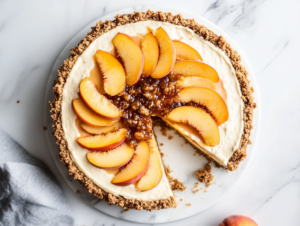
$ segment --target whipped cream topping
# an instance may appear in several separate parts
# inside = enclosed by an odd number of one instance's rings
[[[156,21],[144,21],[117,27],[104,34],[94,41],[78,58],[70,73],[63,90],[62,113],[62,123],[69,150],[74,161],[81,171],[95,183],[105,191],[114,195],[119,196],[120,195],[128,199],[136,199],[146,201],[170,198],[173,194],[165,174],[159,184],[154,188],[148,191],[142,192],[137,191],[133,185],[123,187],[114,185],[111,182],[114,175],[89,163],[86,157],[88,150],[82,147],[77,143],[76,138],[80,136],[75,124],[76,115],[72,107],[72,100],[78,98],[79,86],[82,79],[89,76],[91,71],[95,65],[93,57],[96,51],[100,49],[109,52],[113,49],[112,40],[118,32],[124,33],[130,36],[136,36],[145,34],[149,32],[149,28],[154,30],[160,27],[164,28],[169,35],[171,39],[180,40],[196,49],[201,55],[204,62],[214,67],[217,71],[225,89],[227,90],[227,104],[229,112],[229,119],[219,127],[220,136],[221,140],[219,145],[212,147],[204,146],[205,153],[215,156],[216,161],[225,166],[234,152],[239,146],[243,129],[243,102],[241,98],[241,93],[238,81],[237,81],[234,70],[228,58],[221,50],[197,35],[191,30],[184,27]],[[198,145],[202,145],[199,138],[185,130],[184,134]]]

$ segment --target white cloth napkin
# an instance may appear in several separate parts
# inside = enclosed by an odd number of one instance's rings
[[[67,203],[60,188],[55,179],[47,168],[43,163],[29,155],[23,148],[4,132],[0,128],[0,225],[10,226],[13,225],[22,225],[27,226],[36,225],[51,226],[55,225],[64,226],[75,225],[75,221],[70,207]]]

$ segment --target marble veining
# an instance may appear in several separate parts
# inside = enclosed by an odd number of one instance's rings
[[[285,43],[278,52],[267,64],[263,69],[262,72],[264,72],[272,62],[276,60],[281,53],[286,49],[289,43],[289,40],[285,42]]]
[[[33,155],[46,162],[58,180],[76,216],[78,225],[112,226],[135,225],[141,224],[124,221],[120,212],[119,219],[111,217],[96,210],[82,201],[81,185],[78,185],[78,193],[73,192],[66,183],[77,184],[67,174],[62,177],[55,165],[49,152],[43,130],[44,93],[50,71],[57,57],[68,41],[86,25],[105,14],[127,7],[132,7],[132,11],[141,9],[140,4],[161,4],[187,10],[200,15],[218,25],[238,44],[249,60],[254,71],[260,92],[262,117],[259,137],[255,152],[245,173],[228,195],[221,201],[208,210],[187,219],[163,225],[200,225],[215,226],[225,217],[232,214],[242,214],[254,218],[259,225],[283,226],[281,225],[300,226],[300,145],[299,141],[300,111],[300,81],[298,69],[300,44],[299,13],[300,2],[296,0],[237,0],[171,1],[147,0],[142,2],[137,0],[121,1],[97,1],[89,0],[84,2],[68,0],[62,2],[58,0],[48,1],[9,1],[1,0],[0,5],[0,110],[0,127],[6,131]],[[155,212],[153,212],[148,225],[155,221]],[[94,205],[101,205],[101,201],[95,201]],[[61,56],[61,61],[68,56]],[[92,197],[88,195],[85,200]],[[75,45],[81,40],[76,40]],[[187,204],[183,201],[180,205]]]
[[[255,19],[255,12],[258,6],[266,0],[257,0],[229,1],[217,0],[211,4],[202,16],[207,17],[208,19],[216,24],[218,24],[227,17],[231,17],[231,27],[239,30],[243,30],[249,28],[254,25]]]

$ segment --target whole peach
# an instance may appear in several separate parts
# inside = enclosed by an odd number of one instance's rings
[[[237,215],[234,215],[227,217],[218,225],[221,226],[258,226],[255,221],[254,221],[250,218],[245,216]]]

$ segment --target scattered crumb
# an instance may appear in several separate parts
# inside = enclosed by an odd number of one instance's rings
[[[207,189],[205,189],[204,191],[206,194],[207,190]]]
[[[160,142],[160,146],[163,146],[165,144],[161,143]]]
[[[80,190],[77,189],[76,192],[78,194],[82,193],[80,191]]]
[[[216,162],[214,162],[215,168],[221,168],[223,167]]]
[[[72,182],[71,178],[70,181],[71,182]]]
[[[161,156],[164,157],[164,153],[161,152]]]
[[[197,183],[196,181],[194,188],[197,188],[199,185],[198,181]]]
[[[184,191],[186,188],[182,182],[178,181],[178,179],[176,179],[171,176],[170,177],[170,173],[173,171],[171,171],[169,166],[167,167],[165,167],[165,169],[166,175],[168,179],[171,186],[171,189],[174,190],[180,191]]]
[[[231,171],[229,170],[225,171],[228,173]]]
[[[19,99],[18,101],[17,99],[17,103],[20,103]]]
[[[48,129],[47,128],[46,126],[43,126],[43,129],[44,131]]]
[[[204,189],[202,188],[198,189],[200,190]]]
[[[184,144],[180,144],[182,148],[184,145]]]
[[[161,128],[160,130],[163,136],[167,136],[166,129],[165,128]]]
[[[190,39],[191,41],[193,38],[193,36],[191,36]]]
[[[195,183],[195,185],[192,190],[193,191],[193,193],[196,193],[200,191],[200,189],[196,189],[196,188],[198,188],[199,184],[198,182]],[[196,190],[195,190],[196,189]]]
[[[122,214],[125,212],[129,211],[131,209],[125,209],[121,211],[121,215]]]
[[[163,136],[167,136],[167,130],[171,130],[171,129],[163,120],[159,118],[155,118],[155,120],[153,122],[153,127],[156,126],[160,127],[160,130]]]
[[[173,179],[171,184],[172,188],[172,190],[183,191],[186,189],[186,188],[182,182],[178,181],[178,179]]]
[[[172,172],[173,172],[170,168],[170,166],[168,166],[165,171],[169,174]],[[170,177],[171,177],[171,176],[170,175]]]
[[[170,140],[174,139],[173,138],[173,136],[169,135],[168,138]]]
[[[196,172],[196,176],[197,175],[200,182],[205,183],[206,183],[206,187],[209,187],[210,186],[212,181],[213,181],[214,177],[211,173],[212,172],[210,164],[210,160],[205,166],[205,169],[201,169]]]
[[[196,149],[195,150],[194,156],[198,155],[201,156],[203,154],[201,153]]]
[[[178,200],[181,201],[183,201],[183,199]]]
[[[191,206],[191,203],[188,203],[185,205],[190,206]]]
[[[221,187],[221,185],[218,186]]]

